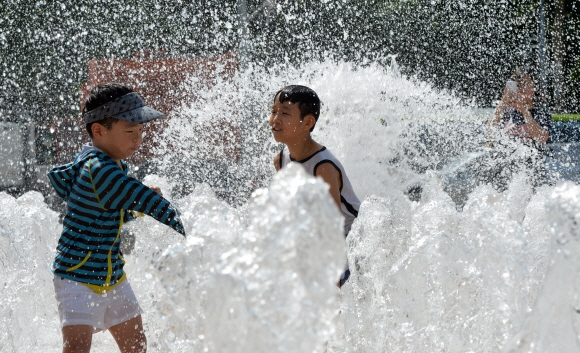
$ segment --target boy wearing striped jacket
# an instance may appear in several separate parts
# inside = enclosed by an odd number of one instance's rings
[[[124,262],[120,249],[120,236],[123,223],[135,218],[133,212],[140,212],[156,219],[185,236],[185,232],[177,211],[162,195],[158,188],[145,186],[139,181],[127,175],[127,165],[123,160],[131,156],[141,144],[143,124],[165,115],[146,106],[141,98],[131,88],[118,84],[110,83],[95,87],[86,99],[83,109],[83,118],[92,143],[86,144],[73,162],[53,169],[49,172],[48,176],[58,195],[66,200],[67,207],[63,222],[63,229],[57,247],[57,253],[52,267],[55,290],[63,336],[63,352],[89,352],[93,333],[106,330],[110,331],[122,352],[146,352],[146,342],[141,319],[141,310],[123,269]]]

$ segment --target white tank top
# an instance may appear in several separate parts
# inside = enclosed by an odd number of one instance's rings
[[[355,193],[344,169],[342,165],[334,155],[329,150],[324,147],[309,157],[299,161],[297,161],[291,158],[287,146],[285,146],[280,153],[280,169],[292,162],[296,162],[301,164],[309,174],[316,176],[316,171],[319,166],[324,163],[331,163],[339,172],[342,186],[340,190],[341,210],[345,218],[345,223],[344,227],[345,231],[345,236],[350,230],[351,226],[358,214],[360,206],[360,202]]]

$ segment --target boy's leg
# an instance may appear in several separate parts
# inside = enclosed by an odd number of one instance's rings
[[[88,325],[71,325],[69,326],[65,326],[62,328],[63,342],[63,353],[78,353],[89,352],[91,347],[93,331],[93,327]]]
[[[139,315],[129,320],[109,328],[109,330],[117,343],[122,353],[142,353],[146,352],[147,345],[142,323],[141,315]]]

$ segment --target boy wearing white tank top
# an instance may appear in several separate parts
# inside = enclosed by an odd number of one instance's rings
[[[338,160],[329,150],[312,139],[311,134],[319,117],[321,104],[316,92],[305,86],[291,85],[283,88],[276,93],[272,107],[269,122],[275,140],[286,145],[274,158],[274,166],[278,171],[292,161],[301,164],[310,175],[321,177],[330,187],[330,194],[345,218],[345,236],[347,236],[352,224],[358,213],[360,202],[355,193],[342,165]],[[342,286],[350,274],[348,268],[340,279],[339,285]]]

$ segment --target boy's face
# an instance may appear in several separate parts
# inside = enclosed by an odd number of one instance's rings
[[[128,158],[136,152],[142,142],[143,124],[137,124],[120,120],[115,123],[113,123],[109,131],[105,126],[98,124],[94,124],[92,128],[94,137],[93,140],[93,146],[100,148],[104,152],[117,161]]]
[[[305,131],[308,132],[310,128],[306,129],[300,118],[301,114],[298,103],[291,103],[288,101],[281,103],[278,95],[276,98],[272,107],[269,122],[274,139],[278,142],[284,143],[286,144],[296,138],[301,136]]]

